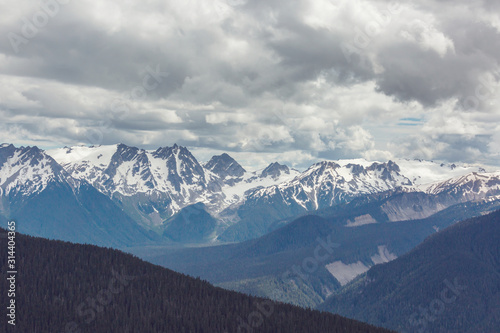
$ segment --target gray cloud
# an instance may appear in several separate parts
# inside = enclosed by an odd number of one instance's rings
[[[1,14],[0,38],[0,117],[4,119],[0,141],[42,143],[46,146],[124,142],[149,147],[178,143],[193,147],[235,152],[287,153],[314,158],[364,157],[375,158],[419,154],[430,159],[496,161],[498,153],[495,149],[496,129],[490,122],[498,113],[500,38],[500,5],[495,1],[448,1],[428,0],[417,3],[406,1],[363,0],[331,2],[326,0],[289,2],[281,0],[213,1],[188,0],[184,2],[162,1],[99,2],[90,0],[63,5],[39,27],[33,21],[42,10],[39,3],[17,3],[9,0]],[[400,118],[422,119],[413,126],[400,126]],[[162,73],[157,85],[150,73],[157,70]],[[12,46],[13,33],[26,41]],[[404,138],[400,148],[394,144],[395,138]],[[30,37],[22,34],[34,24]]]

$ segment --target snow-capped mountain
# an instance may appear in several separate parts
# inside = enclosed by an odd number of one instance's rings
[[[277,162],[273,162],[275,163],[272,163],[261,172],[260,177],[263,178],[270,177],[274,179],[278,179],[281,175],[285,174],[288,175],[290,174],[290,170],[286,165],[282,165]]]
[[[272,230],[283,223],[275,224],[280,220],[288,220],[292,217],[316,210],[320,210],[343,203],[347,203],[356,198],[366,198],[366,200],[380,200],[379,194],[392,197],[380,207],[389,221],[400,221],[424,218],[456,204],[487,197],[494,200],[495,184],[492,180],[483,182],[483,194],[467,195],[460,189],[460,196],[445,193],[444,189],[439,193],[428,190],[433,184],[437,186],[446,179],[460,174],[457,181],[449,181],[458,188],[462,176],[469,172],[484,172],[484,167],[476,165],[456,165],[417,160],[398,160],[398,164],[391,161],[384,163],[374,162],[358,159],[354,160],[326,161],[315,164],[293,179],[276,185],[250,191],[245,197],[245,199],[230,207],[221,215],[233,219],[231,225],[218,238],[223,241],[241,241],[260,236]],[[373,223],[373,218],[369,216],[361,217]],[[494,186],[490,193],[485,189]]]
[[[484,173],[488,171],[495,171],[497,168],[476,164],[461,164],[437,162],[418,159],[394,159],[393,161],[399,168],[399,172],[411,181],[412,185],[416,186],[427,185],[453,178],[462,176],[471,172]],[[367,168],[375,162],[382,163],[378,161],[368,161],[364,159],[345,159],[332,161],[341,166],[347,166],[348,164],[359,165]]]
[[[28,197],[41,192],[47,187],[50,182],[65,182],[74,187],[78,184],[54,159],[41,150],[36,147],[23,147],[17,148],[10,144],[2,144],[0,147],[0,196],[16,195],[17,194]]]
[[[291,169],[287,166],[274,162],[264,169],[251,172],[245,172],[242,177],[225,179],[225,184],[222,188],[225,198],[226,205],[221,208],[226,208],[227,206],[240,204],[245,201],[249,194],[256,190],[263,189],[290,181],[300,175],[301,173],[295,169]]]
[[[400,168],[402,174],[409,178],[412,183],[417,186],[423,186],[425,188],[426,185],[431,184],[453,178],[459,177],[472,172],[483,173],[487,172],[487,169],[495,170],[493,168],[476,164],[439,163],[431,161],[416,159],[412,160],[408,159],[396,159],[395,162]]]
[[[346,201],[357,196],[387,191],[399,187],[412,185],[411,181],[400,173],[400,169],[394,162],[382,163],[374,163],[367,167],[357,164],[349,164],[342,166],[334,162],[325,161],[315,164],[294,179],[283,183],[254,191],[247,197],[247,201],[257,201],[274,202],[281,199],[288,205],[295,203],[300,205],[306,210],[316,210]]]

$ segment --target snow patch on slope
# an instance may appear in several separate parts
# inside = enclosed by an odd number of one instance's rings
[[[364,215],[355,217],[354,220],[348,220],[346,226],[347,227],[356,227],[364,225],[377,223],[377,222],[370,214],[366,214]]]
[[[336,261],[332,263],[327,265],[326,264],[326,269],[337,279],[342,287],[348,283],[353,280],[359,275],[364,273],[369,270],[369,267],[364,264],[360,261],[350,264],[345,264],[340,261]]]
[[[371,258],[372,261],[375,265],[378,264],[386,263],[390,261],[394,260],[398,257],[397,256],[389,251],[386,245],[382,245],[378,246],[378,254],[373,255]]]
[[[349,264],[345,264],[341,261],[336,261],[325,266],[332,276],[340,282],[341,286],[343,286],[355,279],[359,275],[364,273],[370,269],[373,265],[367,265],[360,261],[353,263]],[[371,256],[371,260],[374,265],[386,263],[393,260],[398,257],[394,254],[390,253],[386,245],[381,245],[377,247],[378,253]]]

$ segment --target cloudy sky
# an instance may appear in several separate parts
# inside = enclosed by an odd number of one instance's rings
[[[212,0],[148,0],[71,1],[62,0],[24,1],[3,0],[0,9],[0,141],[49,148],[80,144],[111,144],[119,142],[146,148],[179,144],[190,147],[201,160],[224,150],[256,167],[271,159],[301,167],[319,159],[360,158],[385,160],[396,157],[484,163],[500,165],[500,2],[493,0],[425,0],[419,1],[343,0]]]

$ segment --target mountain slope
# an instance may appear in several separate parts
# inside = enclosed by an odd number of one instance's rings
[[[348,282],[356,277],[354,268],[358,266],[367,269],[377,263],[388,261],[409,251],[430,235],[468,216],[477,216],[484,212],[500,207],[500,201],[461,204],[446,209],[425,219],[390,223],[379,207],[392,199],[389,197],[376,202],[361,204],[355,201],[349,204],[337,206],[336,210],[320,217],[312,215],[299,218],[268,234],[256,239],[236,244],[198,248],[172,250],[156,248],[135,252],[147,260],[194,276],[199,276],[215,284],[231,289],[305,306],[316,306]],[[304,265],[315,258],[316,247],[323,243],[338,244],[327,256],[310,262],[314,269],[305,275]],[[374,223],[353,225],[352,221],[360,221],[363,216],[371,216]]]
[[[163,236],[176,242],[189,243],[196,243],[207,242],[214,237],[215,229],[217,225],[217,221],[205,210],[205,205],[202,203],[198,203],[186,207],[166,221]]]
[[[488,173],[478,173],[474,172],[458,177],[449,179],[445,181],[434,183],[426,188],[426,192],[435,195],[445,193],[460,198],[464,201],[477,201],[488,197],[492,197],[500,195],[500,172]]]
[[[410,332],[493,332],[500,326],[500,248],[498,242],[500,238],[500,210],[490,214],[459,223],[430,237],[423,243],[409,253],[389,263],[376,266],[369,270],[365,276],[355,281],[340,294],[333,296],[319,307],[323,310],[327,310],[401,331]]]
[[[380,333],[388,331],[334,315],[272,302],[216,288],[207,283],[142,261],[130,255],[114,250],[85,245],[79,245],[30,237],[18,234],[16,238],[17,260],[16,299],[16,327],[9,325],[5,314],[0,322],[0,330],[4,332],[168,332],[180,333],[185,332],[309,332]],[[4,278],[0,283],[0,294],[7,295],[8,281]],[[7,262],[7,252],[0,250],[0,261]],[[5,310],[8,298],[3,296],[1,304]]]

